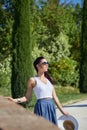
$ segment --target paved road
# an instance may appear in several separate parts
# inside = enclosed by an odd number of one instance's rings
[[[85,101],[79,101],[79,102],[64,106],[64,109],[67,111],[76,118],[79,124],[79,129],[77,130],[87,130],[87,100],[83,100]],[[60,117],[61,115],[60,111],[57,109],[57,117]]]

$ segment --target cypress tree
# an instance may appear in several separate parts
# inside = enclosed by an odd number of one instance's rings
[[[12,76],[11,83],[12,97],[15,98],[19,97],[24,96],[26,90],[27,82],[29,78],[32,74],[33,73],[32,68],[32,59],[31,55],[32,47],[30,40],[30,0],[15,0],[14,11],[15,11],[14,20],[13,30],[12,39],[13,46],[12,65]]]
[[[82,37],[81,42],[82,40],[81,45],[81,59],[80,74],[80,85],[79,83],[80,91],[83,92],[87,92],[87,0],[84,0],[83,5],[83,12],[82,27]]]

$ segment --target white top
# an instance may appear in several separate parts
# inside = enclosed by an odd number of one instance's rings
[[[36,81],[36,85],[33,89],[37,99],[48,98],[52,98],[53,85],[51,83],[47,78],[46,81],[47,79],[47,83],[43,83],[38,77],[34,77],[35,81]]]

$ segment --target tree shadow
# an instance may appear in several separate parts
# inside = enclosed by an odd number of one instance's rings
[[[87,104],[83,104],[79,105],[66,105],[62,107],[87,107]]]

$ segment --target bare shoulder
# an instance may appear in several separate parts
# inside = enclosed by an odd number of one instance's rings
[[[34,82],[35,81],[34,77],[31,77],[30,76],[29,81]]]
[[[34,78],[32,76],[30,79],[29,77],[28,84],[29,86],[34,87],[36,83]]]

